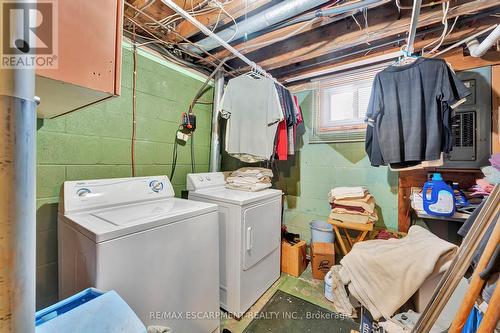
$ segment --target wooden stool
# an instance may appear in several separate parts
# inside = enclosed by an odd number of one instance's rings
[[[328,222],[332,225],[335,232],[338,243],[344,255],[345,255],[349,252],[344,241],[342,237],[339,229],[343,230],[346,238],[351,248],[356,243],[364,240],[369,231],[372,231],[374,224],[372,223],[365,224],[355,223],[342,222],[337,220],[329,219]],[[353,231],[359,231],[358,236],[353,240],[349,234],[349,230]]]

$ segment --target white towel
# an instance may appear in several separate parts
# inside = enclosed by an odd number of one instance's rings
[[[229,189],[239,190],[246,191],[254,192],[266,189],[271,187],[271,183],[264,183],[248,184],[244,184],[226,183],[225,187]]]
[[[354,198],[360,198],[364,197],[367,190],[363,187],[359,186],[355,187],[339,187],[333,188],[330,192],[329,196],[333,199]]]
[[[258,168],[244,167],[232,172],[230,175],[232,177],[252,177],[257,178],[268,177],[272,178],[273,174],[272,170],[264,168]]]

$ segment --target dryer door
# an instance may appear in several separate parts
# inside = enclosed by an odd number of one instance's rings
[[[264,203],[245,209],[243,213],[244,222],[243,225],[243,252],[244,256],[243,265],[243,270],[248,270],[262,259],[275,250],[280,246],[280,237],[281,221],[280,216],[281,208],[280,200],[274,200],[269,202]]]

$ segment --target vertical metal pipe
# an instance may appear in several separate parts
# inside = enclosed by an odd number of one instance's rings
[[[211,142],[210,165],[210,171],[215,172],[220,170],[221,157],[220,154],[220,138],[219,117],[219,113],[221,106],[221,100],[223,95],[224,85],[224,77],[222,71],[218,71],[216,74],[214,84],[214,94],[213,101],[212,122]]]
[[[35,74],[34,69],[8,68],[0,68],[0,332],[16,332],[31,333],[35,331],[35,273],[36,261],[35,252],[36,230],[36,182],[36,106],[34,94]],[[14,29],[23,29],[17,24],[13,24]]]
[[[407,50],[409,54],[412,54],[414,50],[414,42],[416,34],[420,12],[422,1],[423,0],[414,0],[414,2],[412,12],[411,21],[409,31],[407,46]]]

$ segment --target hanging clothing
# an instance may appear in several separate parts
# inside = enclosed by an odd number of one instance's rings
[[[284,119],[279,123],[278,128],[276,142],[276,154],[278,160],[287,160],[288,152],[288,144],[287,121],[287,109],[286,102],[284,97],[284,93],[281,86],[277,84],[275,84],[276,89],[280,100],[280,104],[284,115]]]
[[[275,137],[278,125],[284,118],[279,98],[273,81],[267,78],[254,78],[247,75],[242,75],[229,81],[223,96],[221,104],[222,110],[229,115],[226,132],[225,144],[227,153],[245,162],[253,163],[259,161],[270,160],[274,152]]]
[[[278,124],[277,142],[276,147],[276,151],[278,160],[287,160],[288,152],[288,142],[287,127],[285,119]]]
[[[276,153],[278,160],[287,160],[288,155],[295,155],[296,130],[297,124],[303,120],[298,107],[298,103],[295,96],[293,96],[289,90],[278,84],[275,85],[280,101],[285,119],[280,123],[278,127],[276,147]]]
[[[296,116],[297,121],[297,125],[303,122],[302,111],[299,104],[298,99],[298,97],[294,95],[293,97],[294,101],[294,104],[296,108],[296,110],[297,118]]]
[[[452,132],[444,129],[451,128],[450,108],[454,108],[463,102],[470,92],[443,60],[436,59],[419,58],[411,64],[399,66],[390,66],[377,74],[373,83],[372,91],[366,116],[367,128],[365,145],[367,153],[373,166],[385,165],[394,163],[404,167],[406,162],[410,166],[415,165],[422,161],[439,160],[442,152],[450,146],[450,141],[444,140],[443,136],[449,137]]]

